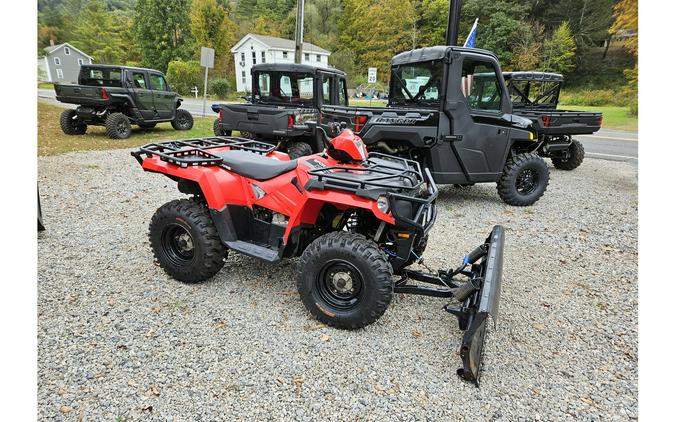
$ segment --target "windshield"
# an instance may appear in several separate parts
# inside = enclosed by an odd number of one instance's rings
[[[401,65],[392,67],[390,102],[392,104],[438,104],[439,100],[440,90],[443,77],[443,63],[439,60]]]
[[[257,102],[279,104],[290,104],[302,106],[312,106],[314,95],[314,79],[312,73],[302,73],[280,72],[262,71],[255,74],[253,84],[253,96]]]
[[[81,67],[79,78],[79,85],[98,86],[117,87],[121,87],[121,68],[105,68],[85,67]]]

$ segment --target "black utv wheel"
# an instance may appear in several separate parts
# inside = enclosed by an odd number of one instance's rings
[[[151,129],[155,127],[156,127],[157,123],[153,123],[155,122],[151,123],[139,123],[138,126],[143,129]]]
[[[107,116],[105,123],[106,133],[110,138],[115,139],[128,139],[131,135],[131,125],[129,120],[124,114],[120,113],[112,113]]]
[[[585,152],[583,145],[577,139],[573,139],[567,152],[568,156],[566,158],[558,157],[553,157],[552,162],[555,168],[563,170],[573,170],[580,166],[584,160]]]
[[[296,159],[305,156],[311,155],[313,152],[311,147],[307,143],[303,142],[290,142],[286,148],[287,152],[291,159]]]
[[[519,206],[526,206],[534,204],[544,193],[547,188],[549,180],[549,171],[545,161],[537,155],[532,153],[523,153],[511,157],[506,163],[505,167],[501,176],[497,183],[497,187],[499,195],[504,202],[510,205]]]
[[[221,127],[219,118],[214,119],[213,127],[213,131],[215,136],[230,136],[232,132],[229,130],[223,130]]]
[[[171,122],[172,127],[176,130],[188,130],[192,129],[193,125],[193,118],[191,114],[187,110],[181,109],[177,109],[176,114],[174,118]]]
[[[344,232],[332,232],[318,238],[307,247],[300,259],[298,270],[297,288],[304,305],[315,318],[324,323],[340,329],[356,329],[364,327],[372,323],[382,316],[391,301],[393,292],[392,267],[376,243],[359,234]]]
[[[60,125],[63,132],[68,135],[81,135],[86,133],[87,129],[87,125],[83,122],[78,119],[76,111],[72,109],[69,109],[62,112],[60,116]]]
[[[173,278],[188,283],[200,282],[214,276],[222,267],[228,252],[221,242],[216,229],[206,208],[198,202],[183,199],[169,202],[159,208],[152,218],[149,228],[149,238],[154,255],[160,266]]]

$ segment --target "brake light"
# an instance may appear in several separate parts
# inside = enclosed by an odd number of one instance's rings
[[[545,127],[549,127],[551,122],[551,116],[546,115],[542,117],[543,126]]]
[[[102,88],[101,91],[101,98],[105,100],[108,100],[109,98],[106,88]]]
[[[368,117],[364,115],[357,115],[355,118],[355,123],[354,128],[355,132],[360,132],[363,128],[367,121]]]
[[[222,108],[219,112],[219,121],[222,122],[223,118],[222,113],[223,115]]]
[[[288,120],[287,125],[289,129],[293,127],[294,125],[294,115],[290,114],[288,116]]]

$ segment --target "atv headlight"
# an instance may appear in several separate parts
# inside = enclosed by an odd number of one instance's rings
[[[388,199],[384,196],[380,196],[377,200],[377,206],[379,210],[383,213],[387,213],[389,210],[389,203]]]

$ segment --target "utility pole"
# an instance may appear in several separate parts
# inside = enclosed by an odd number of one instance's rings
[[[449,0],[449,6],[448,19],[446,29],[446,45],[455,46],[457,45],[458,36],[460,19],[461,5],[461,0]]]
[[[302,64],[302,54],[303,38],[304,16],[304,0],[297,0],[296,28],[295,29],[295,64]]]

